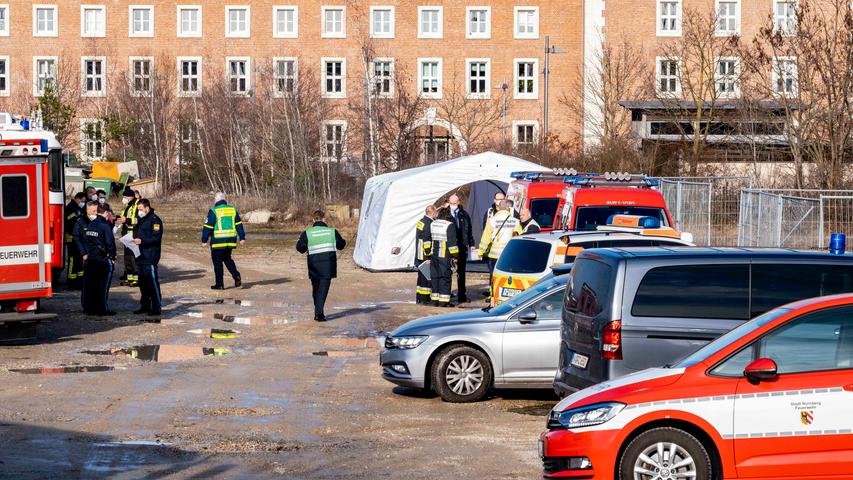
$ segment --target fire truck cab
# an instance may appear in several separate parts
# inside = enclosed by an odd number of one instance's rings
[[[614,215],[634,215],[657,218],[663,227],[673,227],[663,195],[657,189],[659,181],[642,175],[608,172],[603,175],[577,172],[572,169],[547,172],[515,172],[506,196],[513,200],[517,209],[530,208],[532,218],[539,224],[543,232],[556,229],[573,230],[595,230],[600,225],[607,225],[607,220]]]
[[[64,168],[61,151],[53,134],[43,131],[31,131],[10,114],[0,113],[0,233],[0,335],[4,339],[12,331],[15,338],[35,336],[35,322],[56,316],[39,312],[39,301],[52,295],[52,271],[54,267],[61,269],[63,261],[62,209],[64,200]]]

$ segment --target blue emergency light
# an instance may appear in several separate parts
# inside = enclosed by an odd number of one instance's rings
[[[535,180],[541,177],[542,173],[540,172],[529,172],[531,173],[527,173],[526,178],[528,180]]]
[[[830,253],[836,255],[844,255],[846,251],[846,235],[842,233],[831,233],[829,248]]]
[[[645,184],[649,187],[659,187],[661,182],[657,179],[653,178],[644,178]]]
[[[45,139],[40,139],[40,151],[44,153],[46,153],[49,151],[48,148],[48,141]]]
[[[519,171],[521,172],[512,172],[510,175],[510,177],[516,179],[520,179],[524,178],[527,173],[528,172]]]
[[[563,182],[567,184],[576,185],[586,185],[590,183],[590,177],[569,176],[564,178]]]

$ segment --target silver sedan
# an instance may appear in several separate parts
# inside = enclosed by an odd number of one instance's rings
[[[562,275],[538,282],[519,295],[488,311],[476,310],[423,318],[406,323],[386,336],[380,358],[383,378],[398,385],[420,389],[431,389],[448,402],[471,402],[481,400],[491,388],[551,388],[558,365],[562,301],[569,275]]]

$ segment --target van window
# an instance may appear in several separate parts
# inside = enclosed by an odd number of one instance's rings
[[[853,265],[787,264],[752,264],[752,316],[756,316],[778,306],[802,299],[842,293],[853,292]]]
[[[534,240],[518,239],[509,242],[502,253],[496,266],[496,268],[504,272],[519,274],[528,273],[539,273],[544,271],[550,266],[549,263],[552,245],[548,243]]]
[[[597,225],[606,225],[608,219],[611,215],[618,214],[648,216],[660,219],[661,226],[669,226],[667,218],[664,209],[651,207],[621,206],[595,206],[591,207],[578,207],[574,224],[576,230],[596,230]]]
[[[559,202],[559,198],[541,198],[539,199],[532,199],[530,202],[531,217],[543,228],[552,228],[554,223],[554,219],[556,215]]]
[[[567,289],[565,306],[568,311],[591,317],[597,316],[602,311],[609,300],[613,271],[609,265],[589,258],[582,258],[574,263],[569,285]]]
[[[14,175],[5,175],[0,178],[0,204],[2,204],[2,218],[7,219],[17,219],[28,218],[29,212],[28,176],[23,174],[18,174]]]
[[[749,316],[749,265],[682,265],[655,268],[646,273],[638,288],[632,309],[632,315],[639,317],[666,317],[747,320]]]

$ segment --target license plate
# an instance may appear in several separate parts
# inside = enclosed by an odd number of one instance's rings
[[[541,439],[539,440],[538,441],[538,453],[540,458],[544,458],[545,456],[545,452],[544,443]]]
[[[571,365],[584,370],[587,366],[589,358],[588,356],[579,354],[578,353],[574,353],[571,361]]]
[[[520,289],[503,287],[501,289],[501,296],[503,297],[510,298],[516,295],[522,291]]]

